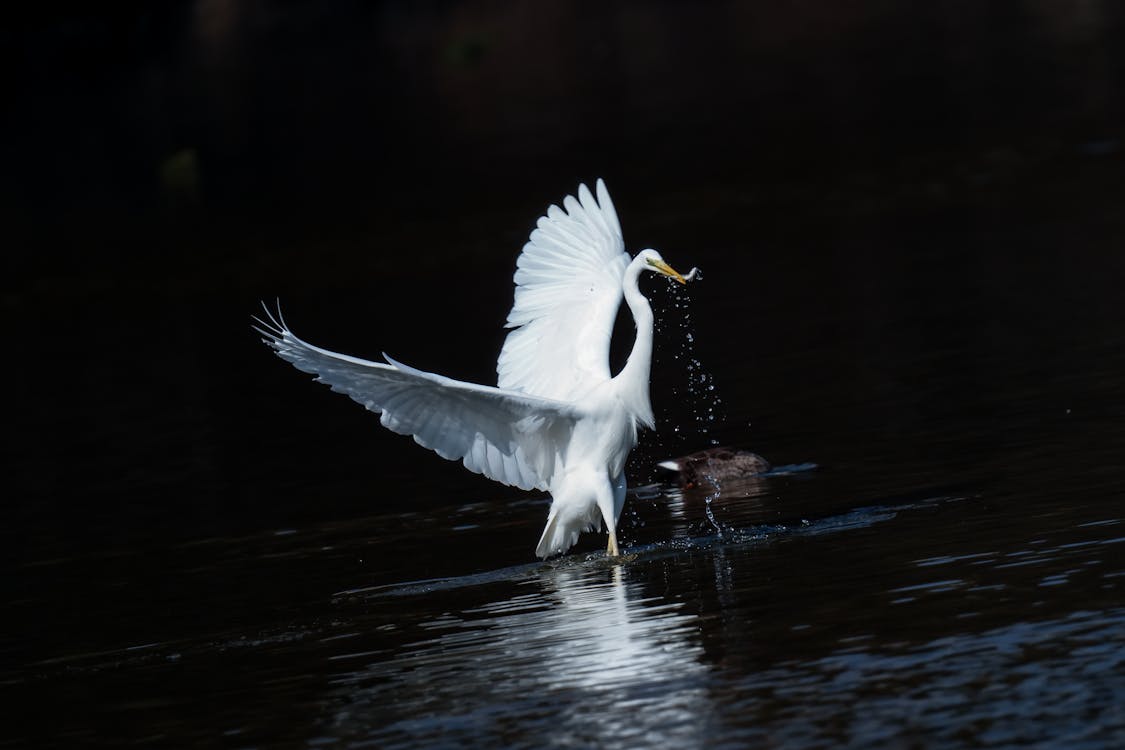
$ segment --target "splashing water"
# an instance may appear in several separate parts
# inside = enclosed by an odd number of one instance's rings
[[[706,474],[702,477],[710,484],[712,489],[705,498],[705,513],[708,520],[717,533],[720,540],[725,540],[724,531],[724,527],[715,517],[713,506],[713,501],[718,498],[721,493],[721,483],[714,477],[709,474]]]
[[[722,400],[717,393],[713,375],[705,368],[695,352],[695,334],[689,305],[690,297],[686,287],[677,287],[672,290],[674,309],[682,311],[675,323],[683,334],[673,337],[680,342],[679,350],[673,354],[673,359],[684,364],[687,375],[686,386],[672,387],[673,395],[687,395],[686,400],[691,406],[694,431],[684,430],[677,424],[672,431],[680,441],[697,442],[692,438],[701,437],[711,446],[719,445],[719,440],[709,436],[711,431],[723,418]],[[685,278],[690,280],[702,278],[702,274],[696,267]]]
[[[694,423],[701,424],[701,408],[698,396],[702,383],[697,382],[700,375],[709,379],[692,350],[695,336],[691,328],[690,298],[685,286],[672,285],[664,288],[671,297],[670,304],[654,304],[655,317],[654,330],[656,342],[677,342],[671,352],[672,366],[658,368],[663,372],[682,372],[682,363],[687,363],[688,383],[677,382],[671,386],[672,403],[680,404],[686,400],[692,404]],[[662,400],[659,405],[665,407],[657,416],[658,430],[642,432],[639,443],[629,457],[629,475],[644,481],[652,480],[655,462],[678,452],[684,443],[695,436],[667,413],[668,403]],[[654,364],[663,361],[666,366],[669,351],[658,345],[654,352]],[[702,279],[702,272],[696,267],[683,277],[689,282]]]
[[[717,392],[714,377],[704,366],[695,351],[696,335],[690,307],[690,297],[687,286],[672,287],[672,314],[669,321],[659,318],[656,324],[657,333],[663,338],[678,341],[680,346],[672,353],[673,362],[683,365],[687,382],[671,387],[676,403],[688,402],[691,407],[691,421],[687,427],[674,423],[671,433],[677,443],[697,444],[703,442],[716,447],[720,441],[711,436],[711,430],[725,418],[722,408],[723,403]],[[721,495],[721,483],[714,477],[706,474],[703,478],[712,487],[704,499],[706,518],[721,540],[725,538],[723,525],[714,515],[713,501]],[[684,276],[689,281],[701,279],[703,274],[697,267]],[[674,335],[668,336],[667,327],[672,327]],[[663,447],[657,435],[657,447]]]

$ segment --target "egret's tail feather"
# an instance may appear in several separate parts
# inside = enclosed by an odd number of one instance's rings
[[[566,524],[561,523],[559,514],[553,512],[549,518],[536,548],[536,555],[540,558],[546,558],[552,555],[563,553],[576,543],[580,532],[574,528],[567,528]]]
[[[536,549],[536,555],[542,559],[552,555],[564,553],[576,544],[581,533],[588,531],[601,530],[600,518],[581,517],[577,518],[564,513],[551,512]]]

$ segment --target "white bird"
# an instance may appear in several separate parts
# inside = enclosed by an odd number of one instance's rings
[[[696,273],[695,268],[686,278],[669,266],[654,249],[644,249],[633,259],[626,253],[618,217],[603,180],[596,182],[597,201],[585,184],[579,185],[578,197],[565,196],[562,209],[552,204],[530,235],[516,263],[514,303],[505,326],[511,328],[498,359],[498,387],[471,384],[412,368],[384,355],[386,363],[373,362],[319,348],[295,336],[280,314],[266,309],[268,322],[256,318],[262,338],[281,358],[380,415],[382,424],[394,432],[413,436],[417,443],[496,481],[528,490],[546,490],[552,496],[547,522],[535,552],[541,559],[570,549],[583,531],[608,530],[607,554],[618,556],[617,523],[626,497],[625,463],[637,441],[638,427],[655,427],[648,386],[653,346],[653,312],[638,288],[638,276],[649,270],[686,284]],[[609,365],[610,340],[622,296],[634,316],[637,333],[627,364],[613,377]]]

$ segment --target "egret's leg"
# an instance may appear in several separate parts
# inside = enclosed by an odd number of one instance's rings
[[[609,537],[607,547],[607,555],[615,557],[619,555],[619,551],[616,533],[616,524],[618,510],[614,488],[607,478],[601,478],[596,489],[596,496],[597,504],[602,515],[604,524],[608,531]]]
[[[607,549],[607,556],[616,557],[620,555],[617,541],[615,529],[610,528]]]

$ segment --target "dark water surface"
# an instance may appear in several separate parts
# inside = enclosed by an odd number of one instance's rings
[[[1,746],[458,747],[1125,748],[1125,185],[1122,14],[1113,3],[938,4],[923,12],[867,3],[784,12],[753,3],[564,5],[541,17],[505,4],[200,3],[95,22],[81,11],[57,28],[41,17],[13,58],[23,63],[0,209],[14,235],[0,288],[6,349],[0,655]],[[603,537],[587,534],[569,556],[541,563],[532,554],[548,509],[545,497],[491,484],[381,428],[376,418],[276,359],[249,329],[259,300],[280,296],[293,330],[316,344],[374,359],[383,351],[415,367],[492,383],[516,255],[538,211],[600,175],[613,191],[630,251],[656,246],[676,268],[702,267],[705,278],[682,291],[645,279],[659,323],[652,387],[659,430],[645,435],[630,464],[621,561],[606,561]],[[780,469],[766,476],[680,490],[653,474],[656,461],[719,443],[754,450]]]
[[[38,738],[55,743],[400,746],[459,746],[1110,747],[1125,742],[1125,471],[1122,464],[1125,353],[1120,324],[1120,221],[1095,203],[976,226],[964,207],[918,216],[885,237],[885,220],[792,231],[793,243],[831,241],[839,257],[818,268],[776,260],[741,279],[723,271],[724,258],[759,246],[711,225],[728,246],[674,240],[667,254],[708,269],[686,296],[652,285],[662,339],[652,384],[662,427],[638,448],[624,524],[627,559],[608,563],[592,534],[563,559],[536,563],[532,551],[546,513],[545,499],[491,485],[381,429],[374,418],[275,360],[244,328],[252,301],[242,294],[140,300],[146,318],[109,303],[94,324],[72,326],[65,354],[29,336],[18,342],[28,361],[50,363],[13,416],[14,430],[40,442],[13,467],[30,494],[14,506],[16,563],[5,583],[9,641],[1,680],[5,703],[26,707],[12,718],[5,745]],[[652,461],[713,442],[750,446],[782,467],[770,476],[684,490],[654,483]],[[297,331],[362,354],[383,328],[362,299],[296,297],[288,308]],[[419,366],[487,367],[491,332],[469,313],[463,332],[442,329],[414,350]],[[433,280],[451,309],[468,309],[483,292],[457,280]],[[70,387],[89,395],[45,414],[41,400]],[[390,311],[404,301],[390,290],[377,304]],[[994,261],[994,246],[1012,247],[1011,262]],[[736,194],[707,195],[727,207]]]

